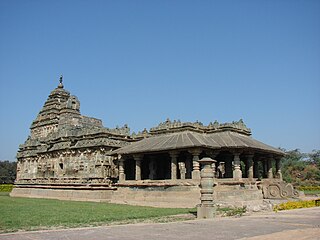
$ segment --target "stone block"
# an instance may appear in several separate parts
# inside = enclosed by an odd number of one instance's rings
[[[213,205],[211,206],[207,206],[199,204],[197,207],[197,218],[200,219],[210,219],[215,217],[216,213],[216,209]]]

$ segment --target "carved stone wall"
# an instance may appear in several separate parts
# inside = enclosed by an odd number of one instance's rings
[[[261,184],[264,198],[271,199],[291,198],[295,198],[299,197],[299,192],[293,188],[293,185],[280,180],[263,180]]]
[[[18,162],[16,184],[51,184],[74,183],[101,183],[108,184],[114,179],[118,177],[118,173],[117,166],[110,154],[113,150],[117,149],[130,143],[133,139],[129,136],[130,130],[127,125],[120,128],[110,129],[103,127],[101,120],[80,115],[80,102],[76,96],[72,96],[69,92],[65,90],[60,79],[60,83],[58,87],[51,92],[41,111],[31,125],[31,134],[27,139],[24,144],[20,145],[17,155]]]

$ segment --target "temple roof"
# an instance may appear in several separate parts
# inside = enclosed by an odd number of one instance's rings
[[[258,141],[247,135],[234,131],[227,130],[227,131],[216,132],[210,133],[202,133],[191,131],[187,131],[175,132],[167,134],[155,135],[133,143],[120,149],[116,150],[113,154],[129,154],[146,153],[167,151],[172,150],[196,148],[222,149],[231,148],[258,150],[260,151],[267,152],[279,155],[284,155],[284,153],[280,150]]]

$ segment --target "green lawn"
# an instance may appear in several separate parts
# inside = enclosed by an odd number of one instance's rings
[[[305,195],[315,195],[320,194],[320,190],[304,190]]]
[[[148,207],[143,207],[103,203],[68,201],[64,201],[48,199],[14,198],[9,197],[8,193],[0,193],[0,232],[6,232],[22,230],[27,230],[46,229],[54,227],[68,227],[91,226],[95,226],[115,222],[128,221],[136,219],[147,219],[179,214],[189,213],[195,210],[185,209],[156,208]]]

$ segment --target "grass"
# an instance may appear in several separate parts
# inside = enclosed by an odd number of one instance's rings
[[[320,190],[304,190],[305,195],[316,195],[320,194]]]
[[[132,222],[136,220],[153,219],[180,214],[188,214],[195,209],[167,208],[158,208],[134,206],[114,204],[89,202],[68,201],[64,201],[48,199],[14,198],[9,197],[9,193],[0,193],[0,233],[22,230],[36,230],[62,227],[67,228],[71,227],[94,226],[109,224],[116,222]]]
[[[0,184],[0,192],[11,192],[14,186],[13,184]]]
[[[219,215],[219,213],[223,216],[237,216],[239,217],[246,213],[247,210],[246,207],[238,207],[236,208],[218,208],[217,211]]]
[[[303,192],[307,195],[315,195],[320,194],[320,186],[300,186],[299,185],[298,190],[303,191],[305,191]]]

